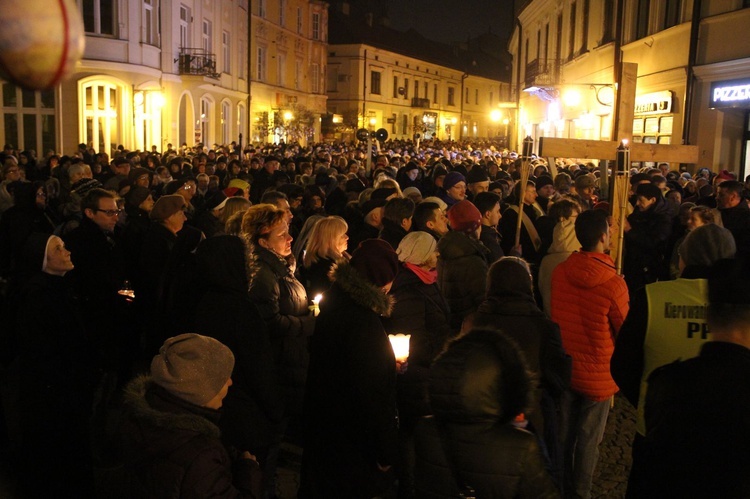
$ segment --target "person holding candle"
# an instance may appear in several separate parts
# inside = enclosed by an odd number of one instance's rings
[[[413,467],[414,463],[413,434],[415,424],[420,417],[431,413],[428,400],[427,389],[431,364],[442,350],[447,339],[455,333],[448,324],[450,312],[438,286],[436,266],[438,258],[437,241],[428,232],[417,231],[407,234],[401,241],[396,252],[402,267],[393,284],[390,294],[396,300],[390,318],[384,320],[385,329],[391,334],[411,334],[408,353],[408,366],[403,373],[397,377],[400,427],[399,434],[401,461],[399,476],[400,497],[414,497],[413,482]]]
[[[387,294],[399,270],[398,254],[384,241],[371,239],[362,242],[349,261],[338,264],[331,272],[333,283],[320,304],[320,310],[311,344],[305,403],[306,438],[303,456],[300,497],[317,498],[341,497],[354,498],[370,498],[385,493],[393,483],[392,467],[397,461],[398,420],[396,406],[396,363],[393,351],[381,321],[381,316],[390,314],[393,300]]]

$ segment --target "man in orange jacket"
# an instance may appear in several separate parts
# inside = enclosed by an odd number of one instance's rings
[[[551,301],[552,320],[559,324],[564,348],[572,358],[572,373],[570,389],[563,395],[561,422],[565,470],[564,487],[565,497],[589,498],[594,470],[598,459],[598,446],[602,439],[610,406],[610,398],[619,390],[610,374],[610,361],[614,348],[615,338],[628,312],[629,306],[628,290],[623,278],[617,274],[612,260],[608,254],[610,243],[610,232],[606,213],[599,210],[591,210],[580,213],[575,224],[576,237],[583,247],[556,268],[552,274]]]

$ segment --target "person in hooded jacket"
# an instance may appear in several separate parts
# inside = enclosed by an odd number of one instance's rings
[[[464,322],[464,331],[475,327],[488,327],[500,329],[517,343],[524,354],[536,382],[531,387],[528,412],[523,418],[531,423],[529,430],[537,434],[543,447],[547,451],[557,482],[561,478],[562,454],[560,447],[557,415],[560,405],[562,393],[570,386],[571,360],[563,348],[558,326],[544,315],[535,302],[531,271],[527,262],[517,257],[504,257],[490,267],[487,285],[487,298],[475,313]]]
[[[269,449],[279,441],[280,424],[283,416],[283,405],[267,329],[256,306],[251,301],[248,294],[249,280],[252,270],[248,263],[248,254],[246,243],[239,237],[225,235],[207,239],[197,247],[197,267],[198,281],[204,291],[196,307],[194,329],[198,333],[215,338],[228,347],[235,356],[235,364],[232,376],[233,384],[224,402],[222,417],[219,424],[225,439],[238,449],[246,449],[256,456],[264,471],[264,475],[276,471],[266,467]]]
[[[311,344],[310,364],[305,403],[306,440],[303,458],[300,497],[323,498],[339,497],[368,499],[382,494],[392,486],[394,466],[398,456],[398,419],[396,405],[396,363],[393,351],[381,322],[381,316],[390,313],[392,301],[387,294],[399,269],[397,254],[385,241],[373,239],[362,242],[348,263],[341,263],[332,272],[333,284],[320,304],[320,310]]]
[[[415,472],[417,497],[428,499],[445,499],[459,497],[498,498],[556,498],[560,495],[545,467],[536,436],[512,423],[517,415],[526,412],[532,383],[523,355],[516,344],[501,332],[493,329],[476,328],[454,340],[432,366],[429,391],[434,416],[421,419],[415,433],[417,458]]]
[[[430,365],[443,349],[446,342],[456,332],[449,327],[449,309],[438,286],[436,266],[438,257],[437,244],[433,236],[425,232],[417,231],[408,234],[402,239],[396,251],[402,267],[395,280],[389,294],[394,298],[395,302],[391,315],[384,320],[384,326],[390,334],[410,334],[408,366],[397,378],[398,394],[400,451],[402,460],[399,472],[400,497],[414,497],[413,471],[414,463],[413,437],[414,427],[419,417],[430,414],[427,390]]]
[[[252,245],[253,265],[255,269],[249,288],[250,299],[257,307],[267,327],[274,357],[274,362],[280,376],[287,414],[300,414],[302,407],[305,381],[309,359],[308,340],[314,329],[314,317],[309,309],[308,298],[305,288],[295,276],[296,263],[291,248],[292,237],[288,234],[287,214],[272,204],[259,204],[250,207],[244,214],[242,224],[242,234]]]
[[[457,203],[447,211],[451,230],[438,241],[439,258],[438,263],[438,285],[442,291],[451,312],[450,326],[458,331],[465,316],[475,311],[484,298],[488,267],[487,258],[489,251],[479,240],[481,229],[481,213],[468,199]]]
[[[636,189],[637,202],[635,211],[627,218],[628,224],[625,228],[624,239],[624,250],[623,271],[629,291],[633,293],[648,284],[665,279],[668,275],[668,263],[666,253],[666,246],[672,230],[672,220],[668,203],[664,199],[662,193],[655,184],[639,184]]]

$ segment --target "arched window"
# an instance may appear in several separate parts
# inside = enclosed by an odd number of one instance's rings
[[[113,147],[122,142],[123,122],[123,94],[122,87],[114,83],[102,80],[90,80],[81,83],[80,89],[81,135],[81,142],[88,144],[92,143],[97,152],[105,152],[111,155]]]
[[[221,116],[222,138],[222,145],[228,144],[232,141],[231,134],[231,123],[232,119],[231,106],[230,102],[226,101],[222,101]]]

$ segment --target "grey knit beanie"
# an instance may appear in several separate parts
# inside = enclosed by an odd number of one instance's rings
[[[686,266],[697,265],[710,266],[720,259],[733,258],[736,252],[736,246],[734,238],[731,232],[727,229],[714,224],[706,224],[695,229],[689,232],[678,249],[678,253]]]
[[[427,232],[419,231],[415,231],[407,234],[400,242],[396,251],[399,261],[416,265],[421,265],[434,253],[437,247],[437,243],[434,237]]]
[[[235,360],[231,350],[216,339],[192,333],[187,333],[167,339],[151,362],[151,375],[155,383],[174,395],[195,405],[202,406],[212,400],[221,390],[231,376]]]

